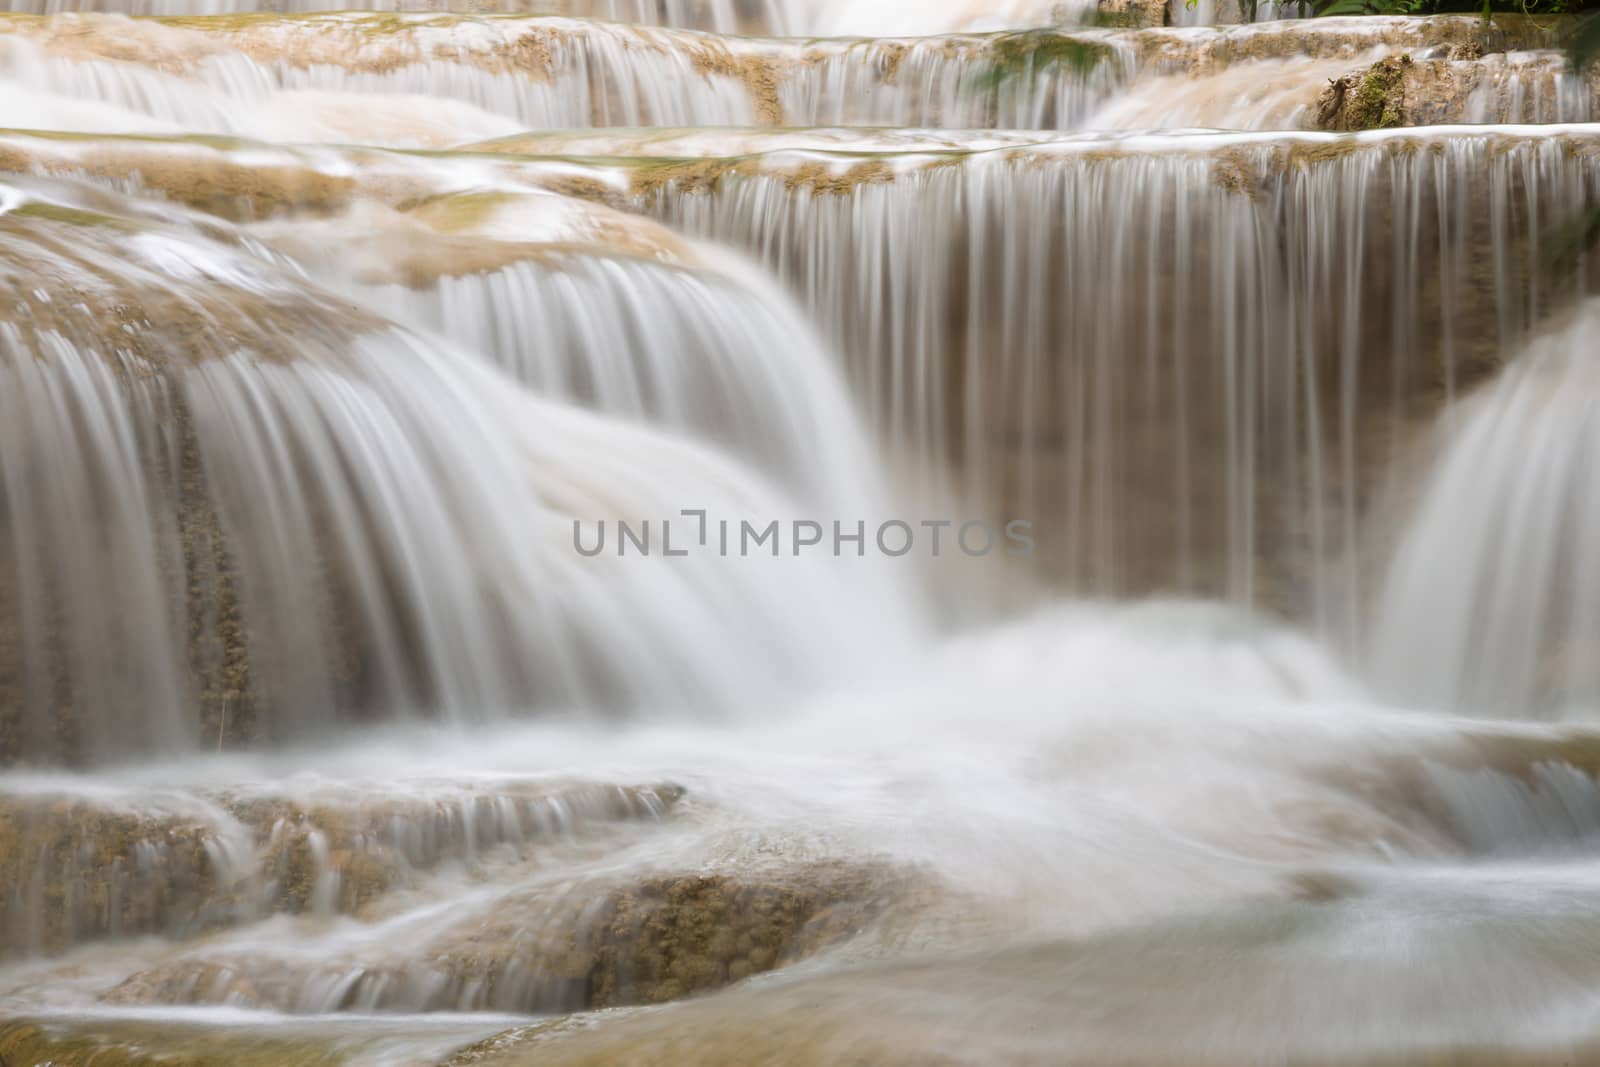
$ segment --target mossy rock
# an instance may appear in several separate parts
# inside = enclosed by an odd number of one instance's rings
[[[0,1064],[17,1067],[212,1067],[335,1067],[348,1061],[351,1055],[310,1038],[273,1037],[243,1029],[179,1031],[156,1023],[101,1022],[70,1025],[23,1022],[0,1022]]]
[[[1317,126],[1332,131],[1354,131],[1401,127],[1409,124],[1406,117],[1406,71],[1413,61],[1408,54],[1381,60],[1362,70],[1331,81],[1319,99]]]

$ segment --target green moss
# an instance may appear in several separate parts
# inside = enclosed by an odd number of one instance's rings
[[[1394,128],[1405,125],[1404,112],[1404,69],[1412,63],[1409,54],[1395,59],[1387,59],[1373,65],[1361,79],[1347,104],[1345,126],[1351,130]]]
[[[991,39],[987,66],[971,80],[970,87],[975,92],[993,92],[1019,79],[1026,79],[1048,71],[1065,71],[1086,75],[1111,54],[1111,48],[1101,42],[1084,40],[1056,32],[1037,30],[997,35]]]
[[[441,194],[424,197],[401,205],[400,210],[416,217],[440,232],[457,233],[479,228],[489,221],[496,210],[517,200],[515,194],[485,191]]]
[[[302,1067],[335,1067],[349,1060],[349,1053],[310,1038],[281,1038],[236,1030],[226,1031],[205,1028],[179,1029],[163,1024],[125,1021],[43,1025],[21,1021],[0,1024],[0,1064],[51,1064],[59,1067],[275,1067],[293,1063]]]

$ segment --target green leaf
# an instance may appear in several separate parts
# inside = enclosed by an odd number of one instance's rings
[[[1371,13],[1371,8],[1367,0],[1333,0],[1333,2],[1325,6],[1319,11],[1319,15],[1326,16],[1353,15],[1363,15]]]
[[[1575,70],[1582,71],[1600,55],[1600,15],[1592,15],[1580,21],[1576,30],[1569,39],[1567,45],[1568,56]]]
[[[1572,269],[1583,255],[1592,249],[1600,237],[1600,207],[1589,207],[1562,222],[1547,229],[1541,240],[1543,262],[1547,271],[1556,272]]]

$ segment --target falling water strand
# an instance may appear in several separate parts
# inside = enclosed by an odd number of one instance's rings
[[[1385,686],[1402,699],[1439,707],[1500,715],[1594,707],[1600,700],[1600,681],[1592,652],[1600,636],[1600,534],[1597,394],[1600,372],[1594,357],[1593,332],[1600,327],[1600,305],[1590,301],[1563,327],[1530,343],[1493,381],[1445,417],[1438,459],[1402,529],[1377,610],[1371,638],[1372,667]]]

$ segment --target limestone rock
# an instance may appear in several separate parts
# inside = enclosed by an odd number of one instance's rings
[[[1318,99],[1315,127],[1334,132],[1416,126],[1473,123],[1521,123],[1586,122],[1593,116],[1600,91],[1595,79],[1572,73],[1564,54],[1552,52],[1472,54],[1471,49],[1452,49],[1447,58],[1389,57],[1331,80]]]
[[[529,783],[444,797],[388,796],[316,800],[267,795],[180,795],[142,804],[48,795],[0,796],[0,953],[51,952],[99,938],[155,933],[179,935],[227,925],[274,912],[356,912],[414,874],[450,860],[471,860],[497,846],[536,846],[597,824],[659,818],[683,796],[681,787]]]
[[[291,1011],[341,1011],[561,1013],[596,1008],[661,1003],[704,993],[792,963],[846,941],[881,920],[917,916],[936,889],[922,873],[882,861],[832,860],[769,870],[650,873],[625,882],[585,880],[504,897],[421,945],[401,945],[389,954],[314,961],[259,952],[198,955],[137,973],[106,994],[106,1001],[123,1004],[226,1004]]]

